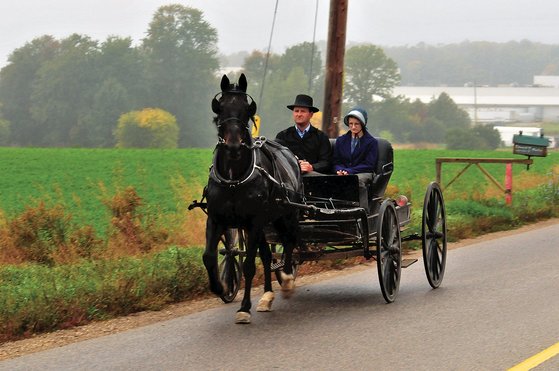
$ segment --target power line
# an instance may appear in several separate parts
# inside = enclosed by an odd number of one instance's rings
[[[266,74],[267,76],[268,63],[270,55],[272,39],[274,30],[279,0],[276,0],[275,8],[273,18],[272,24],[269,41],[268,48],[265,60],[264,73],[262,80],[261,88],[260,91],[258,105],[262,106],[263,97],[263,93],[265,84]]]
[[[311,48],[310,70],[309,75],[308,94],[312,93],[311,92],[313,76],[313,65],[314,59],[315,41],[316,35],[317,19],[319,0],[316,0],[315,15],[314,23],[313,38]]]

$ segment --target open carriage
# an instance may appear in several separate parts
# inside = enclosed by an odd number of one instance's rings
[[[407,225],[411,223],[411,205],[405,196],[401,196],[397,199],[385,198],[384,194],[394,168],[392,145],[386,139],[378,138],[379,146],[377,170],[368,188],[369,205],[359,205],[358,196],[358,180],[356,175],[342,176],[331,175],[308,177],[303,178],[305,197],[303,203],[291,203],[292,207],[302,210],[299,224],[302,245],[294,252],[293,267],[295,272],[298,265],[306,261],[315,261],[327,259],[345,259],[359,256],[376,260],[378,276],[383,297],[388,303],[393,302],[398,292],[402,268],[406,268],[417,261],[417,259],[402,259],[402,242],[421,239],[424,267],[429,284],[435,289],[441,284],[444,274],[447,248],[446,233],[446,217],[443,196],[439,186],[435,181],[429,184],[424,197],[421,235],[416,233],[403,235]],[[242,230],[229,230],[225,235],[220,253],[223,257],[220,264],[220,275],[227,288],[221,297],[224,302],[233,302],[239,289],[242,275],[241,269],[245,246],[245,238]],[[283,265],[281,244],[275,231],[266,229],[266,241],[271,244],[274,255],[272,268],[281,284],[280,271]]]
[[[387,302],[393,302],[398,292],[402,268],[411,265],[415,260],[402,260],[402,241],[421,239],[423,246],[423,258],[429,284],[434,288],[438,287],[443,279],[446,259],[446,218],[441,188],[434,182],[428,186],[423,206],[422,233],[400,236],[410,222],[410,204],[403,195],[396,200],[384,197],[385,191],[394,168],[392,147],[388,141],[378,138],[378,161],[367,190],[367,200],[359,201],[359,181],[357,175],[338,176],[334,175],[301,177],[299,164],[294,154],[280,144],[250,135],[249,121],[256,113],[256,104],[247,92],[247,79],[242,73],[237,84],[231,84],[227,76],[222,76],[221,91],[211,100],[218,137],[208,181],[202,201],[194,201],[188,208],[200,207],[207,213],[206,244],[203,259],[208,275],[210,290],[227,302],[234,301],[241,284],[241,273],[245,280],[245,289],[241,306],[235,316],[235,323],[250,323],[252,305],[250,291],[255,272],[255,258],[259,253],[264,269],[264,294],[258,303],[257,312],[269,312],[274,298],[271,281],[272,270],[276,273],[284,296],[289,297],[293,292],[296,267],[306,261],[346,258],[360,256],[376,260],[382,294]],[[224,246],[219,250],[220,239]],[[218,251],[223,256],[219,262]]]

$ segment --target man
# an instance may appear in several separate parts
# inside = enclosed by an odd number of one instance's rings
[[[296,124],[278,133],[276,137],[277,141],[291,150],[297,157],[299,161],[301,171],[303,175],[316,175],[327,174],[331,172],[331,146],[328,138],[326,134],[312,126],[310,121],[314,113],[320,110],[313,106],[313,101],[312,97],[302,94],[298,94],[293,105],[288,105],[287,108],[293,111],[293,119]]]

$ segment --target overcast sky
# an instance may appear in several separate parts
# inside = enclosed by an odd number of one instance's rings
[[[187,0],[173,1],[151,0],[0,0],[0,67],[5,66],[9,53],[35,38],[47,34],[60,39],[74,33],[87,35],[98,41],[103,41],[110,35],[131,36],[137,45],[144,36],[154,12],[162,5],[177,3],[197,8],[203,11],[206,20],[218,31],[220,52],[227,54],[238,51],[266,50],[269,41],[276,0]],[[420,42],[431,44],[444,44],[466,41],[487,41],[502,42],[525,39],[550,44],[559,44],[559,0],[349,0],[348,15],[347,41],[370,42],[381,46],[414,45]],[[305,41],[312,41],[317,0],[279,0],[276,23],[272,41],[272,51],[282,53],[286,47]],[[330,0],[318,0],[316,41],[326,40]]]

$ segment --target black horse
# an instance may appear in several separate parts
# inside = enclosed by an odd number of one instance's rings
[[[285,261],[282,278],[282,291],[288,298],[294,289],[294,281],[292,269],[292,252],[298,242],[298,210],[288,205],[290,201],[298,201],[302,192],[302,185],[299,168],[296,158],[289,150],[272,141],[267,141],[263,138],[252,139],[248,124],[256,112],[256,104],[246,92],[247,84],[246,76],[242,73],[237,84],[231,84],[226,74],[221,81],[221,91],[212,101],[212,110],[217,115],[214,120],[218,131],[218,142],[215,150],[209,179],[205,194],[207,201],[206,249],[203,255],[203,260],[208,273],[211,292],[221,296],[225,289],[219,278],[217,245],[221,237],[228,228],[241,228],[246,234],[246,256],[242,268],[245,280],[245,290],[240,309],[236,314],[236,323],[250,323],[251,300],[250,296],[252,280],[255,273],[255,259],[258,251],[264,267],[265,292],[257,307],[257,311],[270,311],[274,297],[271,281],[271,268],[272,254],[265,238],[264,227],[270,225],[274,227],[284,247],[284,257]]]

